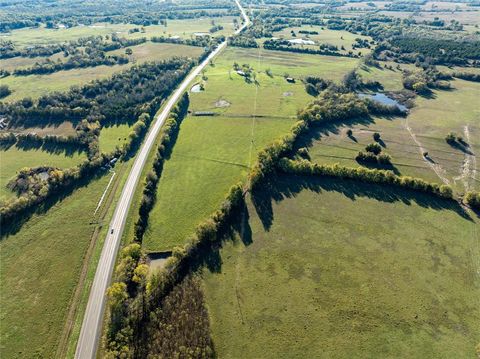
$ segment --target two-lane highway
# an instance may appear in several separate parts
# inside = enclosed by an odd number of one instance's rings
[[[148,155],[158,135],[161,128],[173,107],[191,83],[209,63],[215,57],[227,46],[227,41],[224,41],[200,64],[189,74],[174,92],[155,121],[139,151],[127,180],[125,184],[111,222],[101,255],[92,286],[76,350],[75,357],[79,359],[88,359],[95,358],[102,327],[102,323],[106,299],[105,294],[111,278],[125,223],[132,199]],[[235,0],[244,18],[244,24],[234,33],[239,34],[250,23],[249,19],[239,1]]]

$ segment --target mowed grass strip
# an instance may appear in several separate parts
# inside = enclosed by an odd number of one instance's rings
[[[393,358],[399,356],[413,358],[466,358],[474,356],[480,327],[478,263],[479,249],[474,227],[478,227],[478,220],[467,219],[459,215],[459,206],[430,197],[393,189],[334,179],[313,180],[285,177],[279,181],[274,200],[267,196],[248,203],[248,222],[243,225],[243,238],[224,244],[216,259],[213,272],[203,269],[204,286],[216,351],[220,358],[295,358],[316,357],[339,358]]]
[[[0,175],[0,202],[15,196],[15,193],[11,191],[6,187],[8,182],[16,175],[18,171],[25,167],[49,166],[63,168],[68,168],[73,167],[80,163],[81,161],[86,159],[86,154],[82,152],[74,152],[66,154],[65,152],[61,151],[57,153],[53,152],[49,152],[39,149],[24,150],[15,146],[13,146],[5,150],[0,150],[0,157],[1,166]]]
[[[193,233],[195,226],[220,206],[229,188],[239,181],[245,180],[250,165],[255,159],[256,153],[272,140],[287,132],[292,124],[291,119],[263,118],[232,118],[220,117],[187,117],[182,123],[178,139],[170,159],[166,161],[157,191],[157,201],[150,215],[149,225],[143,241],[144,248],[148,251],[158,251],[171,250],[174,246],[184,244],[187,236]]]
[[[0,284],[2,291],[0,299],[2,330],[0,356],[7,358],[30,358],[34,357],[53,358],[63,328],[71,297],[75,289],[83,262],[94,228],[90,223],[93,218],[93,213],[102,194],[110,178],[108,174],[75,191],[74,193],[55,205],[45,214],[35,215],[15,234],[3,239],[0,243],[0,267],[1,271]]]

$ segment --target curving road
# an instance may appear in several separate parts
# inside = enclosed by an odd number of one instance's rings
[[[75,354],[75,358],[82,359],[95,359],[101,331],[106,298],[105,293],[110,282],[126,219],[132,199],[148,155],[163,124],[168,117],[171,110],[191,82],[195,79],[214,57],[218,55],[227,45],[227,41],[224,41],[200,64],[188,75],[171,96],[154,123],[140,149],[124,187],[119,201],[115,210],[98,264],[87,305]],[[250,21],[239,1],[235,0],[244,18],[244,23],[235,33],[237,34],[249,25]]]

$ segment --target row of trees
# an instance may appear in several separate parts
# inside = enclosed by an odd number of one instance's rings
[[[142,114],[144,106],[157,98],[165,98],[182,79],[193,65],[193,61],[182,58],[175,58],[167,61],[148,63],[132,66],[129,70],[114,74],[111,78],[94,81],[81,87],[72,87],[69,91],[61,93],[51,93],[42,96],[36,101],[26,99],[11,103],[0,103],[0,111],[8,120],[10,126],[22,126],[26,127],[71,121],[75,122],[88,117],[101,118],[101,124],[116,122],[128,122]]]
[[[95,67],[102,65],[110,66],[127,64],[129,60],[125,55],[107,55],[103,52],[98,51],[94,53],[79,53],[69,57],[66,61],[59,60],[57,61],[48,61],[41,63],[37,63],[31,67],[23,68],[18,68],[13,71],[13,74],[17,76],[25,76],[33,74],[49,74],[55,72],[77,68]]]
[[[214,212],[211,217],[198,225],[194,234],[188,239],[188,243],[182,248],[176,247],[160,271],[148,276],[144,275],[146,269],[142,261],[142,256],[123,255],[117,270],[121,272],[116,274],[117,281],[112,284],[108,291],[110,319],[108,323],[106,342],[107,354],[108,358],[146,356],[145,351],[150,350],[156,351],[155,343],[147,342],[142,333],[146,327],[153,330],[162,318],[158,317],[158,308],[163,308],[168,302],[168,296],[176,284],[183,281],[190,265],[197,259],[203,247],[208,246],[220,239],[226,228],[244,206],[243,187],[239,184],[231,188],[220,209]],[[168,350],[175,351],[191,350],[190,346],[182,349],[180,345],[192,336],[183,331],[178,331],[178,335],[168,335],[174,341],[170,343]],[[206,337],[202,341],[200,353],[209,354],[214,351]],[[124,252],[135,253],[140,247],[136,242],[127,246]],[[139,258],[136,265],[134,263],[136,258]],[[131,291],[132,283],[135,290]],[[197,341],[187,343],[198,343],[199,337]]]
[[[84,53],[89,54],[93,54],[96,52],[106,52],[130,46],[134,46],[146,42],[146,37],[131,39],[120,37],[116,34],[101,36],[89,36],[60,43],[48,44],[38,44],[26,47],[19,48],[10,40],[0,40],[0,59],[16,57],[44,57],[63,52],[65,57],[72,55]]]
[[[327,49],[328,48],[318,50],[313,48],[308,48],[292,46],[292,44],[288,40],[276,39],[267,39],[263,45],[265,49],[272,50],[292,52],[299,53],[303,53],[320,55],[337,56],[346,57],[357,58],[360,56],[353,54],[352,50],[346,54],[331,50]]]
[[[285,173],[299,175],[307,175],[337,177],[344,179],[351,179],[358,180],[363,182],[393,185],[408,189],[415,190],[439,196],[448,199],[453,199],[453,189],[448,185],[440,185],[435,183],[431,183],[419,178],[415,178],[407,176],[401,176],[395,175],[392,171],[375,169],[368,169],[363,167],[353,168],[341,166],[337,164],[331,165],[321,165],[305,160],[299,160],[295,161],[287,158],[282,158],[278,164],[278,169]]]
[[[157,43],[169,43],[182,44],[186,45],[193,46],[208,48],[212,48],[216,46],[225,40],[225,38],[222,34],[222,36],[213,37],[209,36],[197,36],[193,38],[188,38],[184,39],[179,37],[157,36],[153,36],[150,40]]]
[[[26,27],[38,27],[43,24],[52,29],[62,26],[69,27],[99,23],[126,24],[132,24],[143,26],[166,24],[169,19],[192,19],[196,18],[232,16],[238,15],[238,9],[233,2],[215,0],[207,4],[162,2],[148,4],[139,0],[133,0],[126,3],[119,3],[113,0],[106,0],[99,3],[88,3],[68,1],[60,6],[53,6],[50,0],[28,0],[20,2],[2,2],[2,12],[0,16],[0,33]]]
[[[91,176],[110,161],[111,157],[104,155],[100,155],[92,159],[87,159],[77,166],[69,169],[61,170],[57,168],[27,168],[20,171],[15,181],[22,188],[22,196],[5,201],[0,208],[0,225],[8,226],[14,219],[19,218],[28,211],[45,202],[47,198],[54,194],[58,194],[65,191],[70,186],[75,185],[78,181]],[[14,190],[17,185],[12,184]]]

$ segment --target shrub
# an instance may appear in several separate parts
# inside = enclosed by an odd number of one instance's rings
[[[480,210],[480,192],[474,191],[468,191],[464,197],[464,202],[472,208],[478,210]]]
[[[449,132],[445,138],[446,142],[450,144],[454,144],[456,140],[457,136],[455,132]]]
[[[376,132],[373,134],[373,139],[378,142],[379,141],[381,137],[380,133]]]
[[[382,150],[381,146],[379,144],[375,143],[369,143],[365,148],[367,152],[370,152],[376,155],[380,154],[380,153]]]

